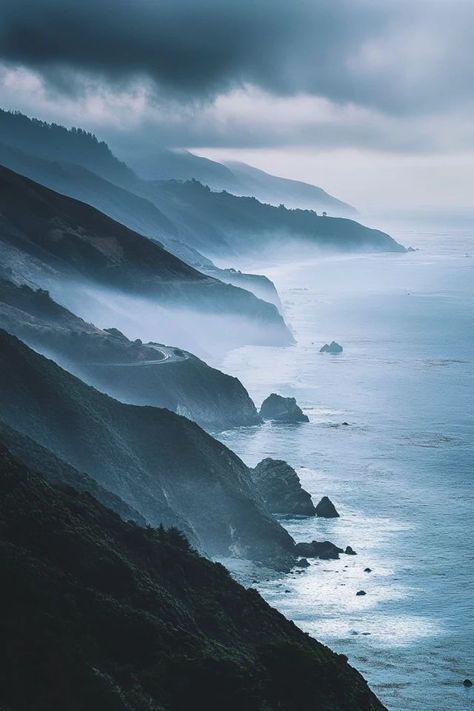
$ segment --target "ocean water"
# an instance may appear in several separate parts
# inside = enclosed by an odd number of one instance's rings
[[[224,432],[219,437],[251,466],[266,456],[285,459],[297,469],[303,485],[316,500],[328,494],[341,514],[339,520],[295,519],[282,521],[297,541],[328,539],[341,546],[352,545],[359,555],[329,562],[315,562],[302,574],[270,575],[263,572],[254,584],[268,601],[312,635],[348,657],[391,711],[466,711],[474,708],[474,690],[461,685],[466,676],[474,680],[473,507],[474,438],[474,228],[467,223],[438,227],[393,225],[391,235],[420,250],[404,255],[370,255],[351,257],[317,257],[266,269],[279,291],[298,344],[288,348],[247,347],[229,352],[219,367],[241,378],[258,405],[271,392],[294,396],[311,419],[308,425],[267,425]],[[334,339],[344,346],[342,355],[319,354],[319,347]],[[358,589],[367,591],[364,597],[355,596]]]

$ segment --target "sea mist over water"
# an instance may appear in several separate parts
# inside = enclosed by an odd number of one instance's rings
[[[473,675],[472,624],[474,610],[472,600],[472,475],[474,460],[474,414],[472,404],[474,380],[474,226],[464,215],[462,221],[445,221],[434,227],[429,221],[382,224],[397,240],[420,250],[403,255],[324,256],[267,270],[280,292],[287,320],[294,329],[298,345],[286,349],[245,347],[229,353],[221,365],[241,379],[258,405],[272,391],[295,396],[311,419],[309,425],[270,425],[225,432],[220,438],[252,466],[265,456],[283,458],[297,468],[304,487],[317,499],[329,494],[342,517],[334,520],[302,519],[283,522],[296,540],[328,539],[341,546],[352,545],[359,555],[329,562],[316,562],[305,573],[281,577],[264,576],[257,586],[265,598],[307,631],[349,657],[391,711],[439,711],[472,709],[472,693],[462,686],[462,680]],[[345,347],[341,356],[319,354],[319,347],[334,338]],[[368,593],[362,599],[354,594],[362,588]]]

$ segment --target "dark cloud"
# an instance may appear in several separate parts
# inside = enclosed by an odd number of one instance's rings
[[[116,85],[142,77],[153,81],[157,97],[171,96],[186,100],[207,100],[241,85],[254,85],[279,96],[303,93],[323,96],[337,102],[352,102],[394,114],[427,112],[471,100],[474,77],[470,37],[474,19],[474,2],[466,0],[222,0],[0,0],[0,56],[8,63],[36,69],[62,92],[74,92],[89,78]]]

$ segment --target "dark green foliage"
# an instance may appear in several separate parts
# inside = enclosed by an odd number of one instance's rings
[[[344,659],[302,633],[267,605],[257,593],[237,585],[222,566],[205,560],[189,549],[177,531],[146,529],[126,523],[88,495],[55,489],[20,465],[2,448],[0,452],[0,556],[3,576],[0,591],[0,706],[15,711],[50,711],[55,708],[71,711],[186,711],[192,709],[248,711],[376,711],[383,709],[360,675]]]

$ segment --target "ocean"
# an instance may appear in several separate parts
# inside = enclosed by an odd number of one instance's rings
[[[218,437],[251,466],[266,456],[288,460],[315,501],[327,494],[340,512],[340,519],[293,519],[281,521],[297,541],[329,540],[343,547],[350,544],[359,555],[334,561],[316,561],[302,574],[273,575],[264,570],[243,580],[257,588],[265,599],[306,631],[349,659],[391,711],[465,711],[474,708],[474,690],[463,687],[464,678],[474,679],[473,510],[474,429],[474,223],[468,220],[453,224],[399,223],[384,226],[397,240],[418,250],[403,255],[315,256],[264,269],[278,289],[297,344],[287,348],[244,347],[228,353],[218,367],[240,378],[257,404],[272,392],[295,397],[311,420],[309,424],[291,425],[271,424],[222,432]],[[345,348],[341,355],[319,354],[320,346],[335,339]]]

